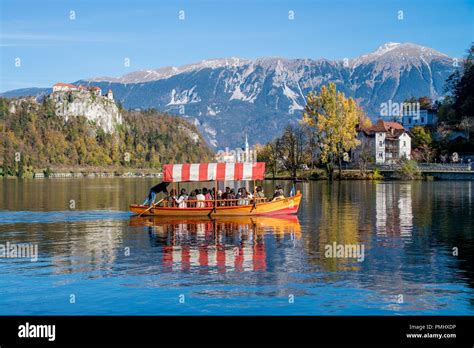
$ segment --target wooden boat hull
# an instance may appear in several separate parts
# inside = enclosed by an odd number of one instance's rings
[[[302,196],[300,193],[295,196],[269,202],[259,203],[255,206],[251,205],[237,206],[220,206],[215,209],[213,207],[197,208],[156,207],[146,211],[150,206],[136,205],[130,205],[130,211],[137,214],[143,213],[143,216],[228,216],[262,216],[281,215],[296,214],[300,204]]]

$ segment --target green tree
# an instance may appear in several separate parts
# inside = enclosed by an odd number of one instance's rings
[[[474,118],[474,93],[472,92],[474,89],[474,42],[467,51],[467,55],[463,63],[462,70],[457,70],[446,80],[445,90],[448,94],[443,103],[444,108],[440,114],[440,118],[444,121],[452,123],[461,121],[463,117]]]
[[[405,160],[403,161],[402,161],[400,166],[395,172],[395,174],[398,178],[403,179],[411,179],[409,180],[420,178],[421,176],[421,172],[415,160]]]
[[[431,133],[427,128],[420,126],[416,126],[412,128],[413,140],[413,153],[417,160],[425,162],[430,162],[433,160],[435,152],[433,146],[433,141]]]

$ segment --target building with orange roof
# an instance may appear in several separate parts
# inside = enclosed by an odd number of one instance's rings
[[[358,138],[361,142],[361,145],[353,153],[353,159],[357,160],[361,155],[362,152],[368,151],[373,158],[376,164],[393,164],[402,159],[410,159],[411,151],[411,134],[405,129],[403,125],[397,122],[390,122],[379,120],[373,126],[364,129],[359,127],[358,131]]]
[[[80,89],[79,87],[72,84],[65,83],[61,82],[59,82],[53,85],[53,92],[57,92],[72,91],[77,91]]]
[[[102,95],[102,91],[100,87],[94,86],[88,86],[80,85],[78,86],[71,84],[60,82],[59,82],[53,85],[53,92],[65,92],[74,91],[87,92],[91,92],[97,96],[101,96]],[[112,99],[113,100],[113,95],[110,89],[109,88],[109,92],[107,94],[108,99]],[[110,98],[109,94],[111,94],[112,98]]]

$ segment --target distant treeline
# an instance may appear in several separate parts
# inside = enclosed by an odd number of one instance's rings
[[[198,162],[210,160],[214,155],[194,125],[189,124],[185,120],[152,110],[137,112],[121,110],[124,122],[116,127],[116,132],[112,134],[106,133],[92,122],[83,117],[71,117],[67,120],[63,117],[56,115],[53,102],[46,97],[42,103],[37,103],[32,100],[10,100],[0,97],[0,175],[26,176],[34,170],[43,169],[53,166],[96,166],[100,167],[113,166],[120,166],[132,168],[149,168],[160,169],[163,163],[174,162]],[[9,107],[14,101],[15,109]]]

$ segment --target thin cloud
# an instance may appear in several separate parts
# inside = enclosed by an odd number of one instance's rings
[[[25,46],[49,46],[57,44],[66,44],[89,43],[98,43],[113,42],[118,39],[112,39],[100,37],[93,33],[91,33],[91,37],[76,36],[70,35],[54,35],[42,34],[20,33],[0,33],[0,46],[4,47]]]

